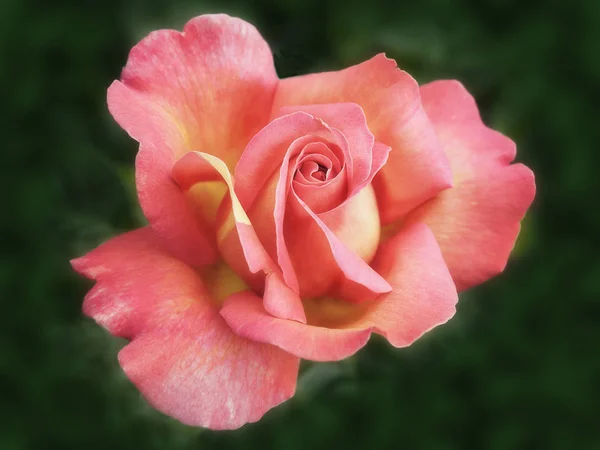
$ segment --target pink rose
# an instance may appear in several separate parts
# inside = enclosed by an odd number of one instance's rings
[[[440,81],[421,86],[382,54],[344,70],[278,80],[269,47],[251,24],[221,14],[193,18],[181,33],[170,30],[155,31],[133,48],[121,78],[108,89],[108,107],[117,121],[140,145],[136,163],[137,191],[150,226],[118,236],[73,262],[74,269],[98,282],[85,298],[83,311],[112,333],[132,341],[118,354],[123,370],[153,406],[187,424],[223,429],[259,420],[265,412],[294,395],[300,357],[318,362],[345,359],[364,346],[373,331],[386,337],[393,346],[404,347],[453,316],[458,293],[503,271],[519,230],[519,224],[535,194],[533,173],[521,164],[511,165],[516,153],[514,142],[482,124],[475,102],[458,81]]]

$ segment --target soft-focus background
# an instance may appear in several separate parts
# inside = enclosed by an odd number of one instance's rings
[[[459,0],[379,1],[326,0],[130,1],[3,0],[0,4],[1,224],[0,284],[2,304],[0,334],[0,450],[35,449],[316,449],[347,448],[368,449],[503,450],[507,449],[582,450],[600,449],[600,124],[600,1]],[[257,423],[234,432],[214,432],[186,427],[149,408],[118,368],[115,355],[124,342],[113,338],[80,313],[81,300],[91,284],[73,274],[67,262],[112,235],[139,225],[140,218],[132,188],[132,166],[137,146],[110,118],[105,105],[105,89],[118,76],[133,43],[155,28],[181,27],[189,17],[207,12],[227,12],[255,23],[272,46],[280,76],[347,67],[383,50],[423,83],[436,78],[458,78],[476,97],[486,122],[512,137],[519,145],[519,158],[537,173],[538,196],[526,220],[515,254],[505,274],[463,295],[454,321],[431,333],[409,349],[395,350],[376,338],[357,357],[341,364],[308,368],[296,397]]]

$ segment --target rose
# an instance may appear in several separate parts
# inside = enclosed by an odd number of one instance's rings
[[[458,291],[482,282],[503,270],[519,229],[519,223],[534,197],[533,173],[523,165],[510,163],[516,155],[513,142],[482,124],[474,100],[457,81],[439,81],[421,87],[393,61],[381,55],[345,70],[278,80],[268,46],[252,26],[240,20],[217,14],[191,19],[183,33],[167,30],[152,33],[133,48],[121,77],[108,90],[108,108],[122,127],[141,144],[135,166],[139,199],[150,226],[114,238],[73,263],[76,270],[98,281],[84,301],[84,312],[115,335],[132,340],[118,355],[124,371],[154,407],[188,424],[217,428],[234,428],[259,419],[269,409],[294,395],[299,358],[321,361],[345,359],[365,345],[372,331],[383,335],[396,347],[406,346],[453,315]]]

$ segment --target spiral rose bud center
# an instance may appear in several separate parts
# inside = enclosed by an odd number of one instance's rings
[[[321,164],[317,163],[313,161],[310,161],[303,164],[302,165],[299,170],[303,176],[308,182],[313,181],[322,182],[326,180],[329,174],[329,168]]]
[[[321,142],[314,142],[305,146],[298,156],[294,180],[302,184],[309,185],[320,185],[331,180],[337,176],[343,165],[341,164],[337,153],[342,152],[339,148],[333,144]]]

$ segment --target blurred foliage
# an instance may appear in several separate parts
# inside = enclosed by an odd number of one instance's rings
[[[599,196],[600,1],[450,0],[390,1],[318,0],[127,1],[5,0],[0,3],[0,89],[2,93],[2,195],[0,274],[4,322],[0,330],[0,449],[88,449],[387,448],[451,450],[558,449],[600,449],[600,354],[600,219]],[[346,67],[384,50],[422,83],[437,78],[457,78],[464,82],[477,99],[487,123],[511,136],[519,145],[519,158],[537,173],[538,196],[525,224],[516,255],[503,275],[463,295],[455,319],[405,350],[395,350],[376,338],[358,356],[342,364],[308,367],[297,396],[256,423],[234,432],[216,432],[186,427],[150,408],[119,370],[115,355],[122,344],[80,314],[82,297],[91,284],[74,275],[67,262],[112,235],[139,226],[140,216],[129,180],[137,146],[111,119],[105,106],[105,89],[119,74],[131,45],[154,28],[181,27],[188,18],[206,12],[229,12],[254,22],[272,46],[280,76]]]

